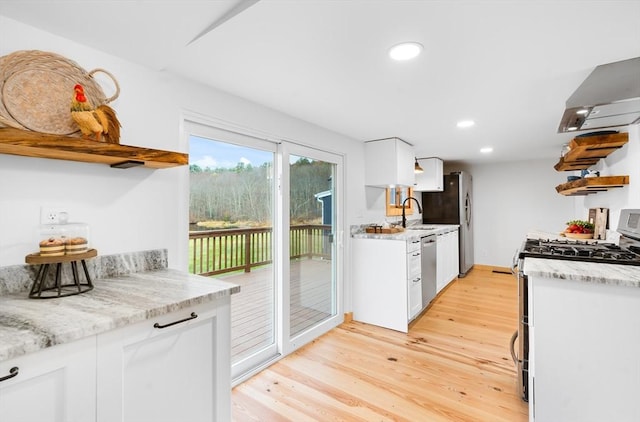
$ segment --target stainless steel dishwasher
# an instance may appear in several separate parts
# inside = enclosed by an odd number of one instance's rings
[[[421,265],[422,287],[422,309],[426,308],[436,295],[436,264],[437,260],[436,251],[436,242],[437,236],[435,234],[421,237]]]

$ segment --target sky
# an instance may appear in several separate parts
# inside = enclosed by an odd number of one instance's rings
[[[235,168],[240,161],[246,165],[250,164],[255,167],[260,166],[264,163],[273,161],[273,153],[227,143],[194,136],[190,136],[189,141],[189,165],[195,164],[204,169],[208,167],[212,169],[219,168]]]

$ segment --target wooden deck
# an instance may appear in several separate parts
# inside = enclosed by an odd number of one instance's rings
[[[232,358],[234,362],[247,356],[259,349],[273,343],[275,336],[273,317],[275,311],[272,266],[268,265],[254,269],[248,273],[222,274],[215,277],[240,285],[242,291],[231,296],[231,314]],[[295,259],[290,261],[291,295],[291,335],[293,336],[329,317],[335,312],[332,308],[332,287],[326,282],[331,279],[331,261],[323,259]]]

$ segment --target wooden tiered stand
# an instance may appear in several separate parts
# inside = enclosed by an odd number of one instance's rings
[[[76,254],[51,257],[47,256],[43,256],[38,253],[28,255],[24,258],[27,264],[40,265],[35,281],[29,294],[29,298],[36,298],[40,299],[64,297],[84,293],[93,289],[93,285],[87,268],[85,260],[97,256],[97,251],[90,248],[87,252]],[[74,282],[65,284],[61,279],[62,263],[70,263]],[[47,275],[52,264],[56,265],[54,285],[49,287],[45,287]],[[80,280],[78,269],[78,260],[82,265],[85,280],[83,284]]]

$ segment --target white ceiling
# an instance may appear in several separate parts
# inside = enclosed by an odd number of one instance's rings
[[[558,157],[562,146],[572,135],[556,133],[565,102],[596,65],[640,56],[640,0],[625,1],[603,0],[462,1],[344,0],[261,0],[254,4],[236,0],[198,1],[124,1],[0,0],[0,14],[161,71],[177,73],[362,141],[396,136],[414,144],[417,157],[438,156],[448,161],[481,162]],[[390,62],[386,50],[400,41],[416,41],[425,45],[424,53],[412,62]],[[455,127],[459,119],[475,119],[476,127],[462,130]],[[491,146],[495,149],[491,155],[479,154],[480,147]],[[189,42],[212,25],[216,27],[192,43]]]

